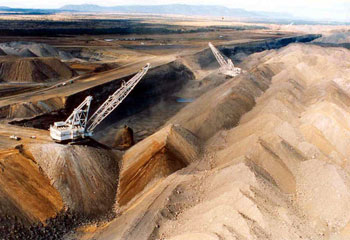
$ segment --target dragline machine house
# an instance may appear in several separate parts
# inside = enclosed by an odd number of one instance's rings
[[[209,42],[209,46],[213,53],[220,66],[220,73],[232,77],[234,77],[240,74],[241,73],[241,69],[234,66],[234,65],[231,59],[225,60],[225,59],[218,50],[213,44]]]
[[[50,126],[50,135],[52,139],[58,142],[68,141],[72,141],[92,136],[94,129],[123,101],[134,88],[147,72],[150,67],[149,63],[139,71],[135,76],[125,83],[124,81],[121,87],[112,94],[108,98],[96,111],[93,115],[89,118],[90,105],[92,101],[92,96],[88,96],[72,113],[65,122],[56,122]]]

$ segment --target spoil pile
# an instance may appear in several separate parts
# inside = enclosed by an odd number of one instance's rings
[[[204,142],[204,154],[195,158],[187,167],[170,175],[148,189],[142,186],[144,178],[138,178],[138,173],[144,172],[144,164],[137,164],[139,157],[133,153],[137,152],[145,154],[150,151],[152,139],[164,130],[157,133],[136,145],[125,154],[121,178],[117,199],[121,203],[125,202],[138,194],[137,202],[131,201],[122,208],[120,216],[92,236],[96,239],[169,239],[173,240],[184,239],[190,240],[203,239],[267,239],[271,240],[288,239],[338,239],[342,240],[349,239],[350,207],[350,166],[349,162],[350,126],[350,71],[350,51],[340,48],[324,48],[317,46],[298,44],[293,44],[282,49],[268,51],[250,56],[243,64],[247,73],[207,93],[183,109],[169,122],[182,124],[182,126],[200,137]],[[141,185],[144,192],[139,191],[129,195],[127,193]],[[152,154],[148,154],[148,159],[152,159]]]
[[[39,83],[56,81],[60,79],[68,79],[72,77],[77,75],[75,71],[69,68],[67,65],[56,58],[34,58],[2,57],[0,60],[0,82],[35,82]]]
[[[22,57],[55,57],[59,58],[63,60],[69,60],[73,58],[69,53],[62,51],[58,50],[58,49],[47,44],[30,42],[22,42],[18,41],[20,42],[13,42],[1,43],[0,45],[0,49],[1,51],[6,53],[6,55],[10,55]]]
[[[46,144],[33,144],[28,146],[28,152],[32,154],[33,158],[50,180],[52,186],[56,188],[62,197],[64,203],[68,208],[74,212],[88,216],[94,217],[106,213],[112,209],[114,203],[118,181],[118,175],[119,171],[117,159],[110,150],[99,147],[97,143],[91,143],[96,147],[91,147],[84,145],[64,145],[50,143]]]
[[[202,139],[207,139],[214,135],[218,131],[225,128],[231,128],[238,124],[240,118],[243,114],[252,109],[255,104],[255,98],[262,94],[262,93],[268,86],[273,72],[265,66],[258,66],[252,70],[250,75],[243,75],[238,77],[233,81],[228,81],[218,87],[211,90],[197,99],[196,101],[188,105],[182,109],[172,118],[167,122],[170,123],[179,124],[190,130]]]
[[[123,128],[119,129],[119,131],[117,132],[114,140],[113,147],[114,148],[121,150],[125,150],[129,148],[134,145],[135,141],[134,143],[133,131],[131,128],[126,125],[124,125]]]
[[[347,69],[350,52],[344,49],[331,49],[297,44],[293,44],[284,49],[251,56],[247,61],[258,57],[260,62],[273,73],[270,86],[256,101],[255,107],[241,118],[238,126],[229,130],[220,131],[206,143],[207,150],[216,155],[211,164],[214,168],[204,182],[197,183],[205,190],[201,195],[201,203],[183,212],[175,221],[166,221],[168,225],[163,225],[159,233],[169,239],[171,235],[176,239],[183,237],[185,232],[186,239],[195,239],[195,234],[218,236],[218,239],[230,239],[230,236],[240,236],[249,239],[312,239],[324,239],[331,236],[346,240],[349,236],[346,229],[350,219],[349,211],[350,189],[349,179],[350,173],[349,164],[347,159],[349,139],[350,115],[347,105],[349,101],[348,80],[349,73]],[[244,172],[241,178],[236,171]],[[224,181],[231,177],[230,184]],[[223,175],[226,171],[227,177]]]
[[[23,118],[29,117],[27,116],[33,117],[44,114],[48,112],[56,111],[61,109],[65,106],[66,100],[66,98],[56,97],[42,101],[30,102],[25,102],[18,104],[14,104],[10,106],[7,114],[6,117],[10,119]]]
[[[117,205],[122,206],[129,202],[134,197],[146,188],[147,185],[151,185],[180,169],[185,167],[195,160],[200,150],[197,138],[188,131],[179,126],[169,125],[151,136],[135,145],[124,154],[122,161],[122,166],[120,174],[120,178],[117,195]]]

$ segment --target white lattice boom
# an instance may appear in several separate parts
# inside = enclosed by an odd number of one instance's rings
[[[84,138],[88,136],[92,136],[94,130],[97,126],[100,123],[122,102],[135,87],[147,72],[150,67],[149,63],[144,67],[132,78],[127,82],[123,82],[121,87],[115,92],[111,95],[108,98],[96,111],[88,121],[88,119],[91,101],[92,101],[92,97],[88,96],[72,113],[65,122],[55,122],[53,126],[50,126],[50,135],[54,140],[59,142],[66,141],[73,141],[77,139]]]
[[[226,61],[224,57],[221,54],[215,47],[212,43],[208,42],[210,43],[208,44],[214,55],[220,66],[220,71],[221,73],[229,76],[234,77],[240,74],[241,73],[241,69],[236,67],[234,67],[234,65],[231,59],[229,59]]]
[[[137,84],[147,72],[150,66],[150,64],[148,64],[131,79],[126,83],[123,83],[121,87],[113,94],[109,96],[107,100],[99,107],[90,119],[88,123],[89,124],[88,131],[90,132],[94,130],[98,124],[112,112],[126,97],[134,88]]]

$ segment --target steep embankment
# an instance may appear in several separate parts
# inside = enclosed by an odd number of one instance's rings
[[[138,196],[138,200],[127,206],[120,216],[100,230],[88,236],[98,239],[190,239],[269,239],[273,240],[286,239],[349,239],[350,165],[348,160],[350,135],[350,111],[348,107],[350,100],[350,74],[348,70],[350,55],[349,50],[338,48],[324,48],[312,45],[294,44],[277,51],[274,50],[252,55],[243,63],[248,71],[238,79],[230,80],[224,85],[212,90],[182,110],[169,122],[178,122],[205,141],[205,154],[192,164],[170,175],[151,189]],[[227,108],[220,107],[233,101],[237,103]],[[190,118],[195,118],[195,124],[191,124]],[[202,129],[208,124],[208,128],[216,131]],[[227,125],[222,124],[227,117]],[[207,107],[201,109],[201,103]],[[236,97],[238,90],[241,97]]]
[[[200,144],[197,138],[188,131],[178,126],[169,125],[146,139],[140,142],[124,154],[122,161],[122,167],[120,175],[120,179],[118,188],[117,203],[117,207],[123,206],[145,189],[146,185],[151,185],[166,177],[174,172],[187,166],[197,158],[200,152]]]
[[[0,60],[0,82],[38,82],[36,83],[45,82],[50,82],[55,81],[59,79],[68,79],[76,75],[76,72],[68,67],[67,65],[56,58],[28,58],[6,57],[2,57]]]
[[[159,102],[170,97],[179,90],[190,80],[194,77],[191,71],[178,61],[177,61],[151,69],[138,85],[134,89],[123,102],[103,123],[107,125],[111,122],[115,122],[121,119],[146,109]],[[120,87],[123,80],[129,80],[131,76],[113,81],[97,86],[73,95],[61,98],[54,98],[42,101],[16,104],[9,107],[4,107],[2,113],[0,109],[0,115],[10,118],[25,118],[30,119],[18,122],[16,124],[27,126],[31,126],[39,128],[47,129],[52,122],[65,119],[83,100],[86,96],[91,95],[94,100],[90,111],[93,112],[106,100],[108,96],[112,94]]]
[[[267,89],[271,78],[273,75],[273,71],[265,66],[259,66],[251,70],[250,74],[243,75],[235,78],[235,81],[229,81],[203,95],[193,103],[181,109],[182,110],[167,122],[172,123],[179,124],[190,130],[202,139],[207,139],[212,136],[218,131],[225,128],[231,128],[238,124],[241,116],[252,108],[255,104],[255,98],[262,94],[263,91]]]
[[[0,218],[1,225],[6,221],[5,216],[11,216],[7,221],[14,220],[15,217],[24,224],[32,224],[38,222],[43,222],[49,218],[55,217],[63,208],[63,202],[61,197],[57,190],[51,185],[48,178],[42,174],[38,166],[25,156],[17,149],[10,149],[6,150],[0,150]]]

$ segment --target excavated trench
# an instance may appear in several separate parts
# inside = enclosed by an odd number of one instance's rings
[[[310,42],[322,36],[318,34],[309,34],[305,35],[290,37],[275,39],[261,41],[246,43],[222,46],[218,48],[224,55],[232,59],[234,63],[239,63],[243,61],[245,57],[251,54],[264,51],[266,50],[277,49],[284,47],[292,43],[298,43],[296,42],[305,43]],[[219,66],[212,53],[210,49],[208,48],[196,54],[197,61],[202,69],[214,69]]]
[[[168,104],[174,101],[174,97],[176,93],[189,86],[188,83],[195,78],[194,72],[179,60],[151,69],[145,77],[119,107],[106,118],[100,126],[95,130],[100,130],[111,124],[139,113],[161,102],[165,102],[169,109],[176,109],[169,115],[171,116],[187,104],[172,106]],[[12,124],[43,129],[48,129],[49,125],[55,121],[64,120],[83,99],[88,95],[93,96],[93,103],[90,111],[94,112],[105,100],[112,93],[119,87],[123,80],[129,80],[129,76],[81,92],[62,99],[50,99],[35,103],[27,103],[17,106],[3,107],[0,111],[2,117],[6,116],[16,120],[9,122]],[[271,49],[277,49],[295,42],[310,42],[322,35],[310,34],[307,35],[269,40],[256,42],[224,46],[219,48],[224,54],[239,63],[247,56],[253,53]],[[208,70],[216,69],[219,66],[209,48],[194,55],[192,59],[201,69]],[[57,105],[52,105],[51,102],[62,102]],[[160,127],[167,119],[165,119],[157,126]],[[22,112],[26,112],[19,116],[15,115]],[[167,118],[167,114],[163,114]]]
[[[125,100],[121,103],[117,109],[113,112],[104,120],[103,124],[106,125],[137,113],[163,100],[168,98],[181,89],[186,83],[194,78],[193,72],[178,61],[175,61],[168,64],[151,69]],[[94,112],[106,99],[120,87],[122,82],[130,79],[132,76],[128,76],[81,92],[70,96],[64,99],[57,100],[50,99],[45,101],[45,105],[52,101],[61,103],[57,105],[62,107],[59,109],[54,109],[54,111],[42,114],[33,118],[9,122],[12,124],[28,127],[33,127],[43,129],[48,129],[49,125],[55,121],[64,120],[73,111],[75,107],[79,105],[86,96],[91,95],[93,98],[93,103],[90,112]],[[11,110],[7,112],[10,114]]]
[[[260,68],[249,74],[250,79],[241,80],[231,85],[226,84],[205,95],[219,95],[223,97],[219,105],[211,107],[207,105],[202,118],[199,113],[200,120],[196,121],[198,127],[194,126],[192,119],[181,118],[180,124],[192,132],[201,139],[207,139],[221,129],[230,128],[238,123],[241,116],[255,105],[255,98],[268,88],[272,74],[264,68]],[[114,123],[123,118],[134,115],[156,104],[185,87],[187,83],[195,77],[192,71],[180,62],[176,61],[169,64],[152,69],[116,111],[105,120],[105,124]],[[56,111],[25,120],[11,123],[20,125],[47,129],[48,125],[54,121],[62,120],[88,95],[92,95],[94,99],[92,112],[112,93],[119,87],[122,81],[129,78],[119,79],[79,93],[71,96],[62,101],[63,108]],[[46,227],[40,224],[29,229],[17,223],[17,220],[7,216],[0,220],[0,226],[5,226],[7,221],[13,223],[15,231],[21,232],[21,236],[28,236],[32,234],[47,236],[48,231],[63,231],[51,234],[56,237],[61,236],[81,221],[79,214],[62,213],[51,219]],[[138,187],[138,192],[130,192],[129,179],[140,176],[139,171],[134,169],[134,164],[124,164],[120,180],[117,197],[121,206],[143,190],[146,186],[140,185],[142,180],[134,185]],[[162,154],[161,156],[157,153],[151,157],[161,158],[165,166],[164,176],[187,165],[181,162],[175,166],[167,164],[178,158],[176,150],[182,148],[186,145],[181,143],[181,147],[171,148],[159,148]],[[33,155],[38,154],[42,160],[41,166],[45,171],[51,181],[59,172],[50,171],[50,167],[54,161],[61,160],[63,164],[68,158],[58,158],[53,154],[47,153],[45,146],[38,146],[32,149]],[[78,202],[83,202],[82,207],[89,206],[85,209],[90,209],[91,203],[82,195],[73,200],[69,198],[74,195],[68,193],[62,195],[65,202],[72,202],[72,206],[78,209],[80,204],[74,205]],[[205,65],[201,60],[208,50],[197,54],[199,63],[205,68],[211,68],[216,64],[214,58],[210,64]],[[54,186],[59,189],[69,185],[63,177],[60,181],[55,181]],[[304,37],[289,38],[295,41],[312,41],[316,35]],[[264,44],[268,46],[277,46],[277,43],[286,44],[286,40],[276,40],[274,44]],[[190,156],[198,151],[191,148],[192,144],[188,144]],[[221,122],[213,121],[219,118],[216,113],[226,118]],[[119,169],[115,169],[110,175],[112,180]],[[78,147],[76,156],[86,151]],[[97,204],[95,212],[106,212],[98,209],[102,204]],[[113,185],[108,189],[117,191],[117,187]],[[242,111],[231,113],[231,111],[237,111],[238,107],[242,107]],[[148,182],[152,182],[154,178],[147,176]],[[67,150],[60,147],[61,154]],[[147,158],[140,156],[140,162]],[[188,111],[193,115],[197,111]],[[254,45],[256,50],[262,48]],[[107,166],[112,161],[106,161]],[[107,171],[110,167],[102,168]],[[103,178],[106,174],[98,175]],[[177,122],[176,118],[170,122]],[[128,163],[126,156],[124,162]],[[91,180],[93,187],[95,182]],[[200,109],[193,105],[196,110]],[[248,104],[243,106],[242,102]],[[84,209],[76,212],[83,212]],[[126,190],[121,191],[122,187]],[[131,150],[129,154],[133,155]],[[60,166],[61,162],[57,162]],[[70,175],[70,171],[66,175]],[[71,191],[75,191],[72,187]]]

